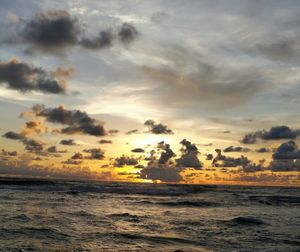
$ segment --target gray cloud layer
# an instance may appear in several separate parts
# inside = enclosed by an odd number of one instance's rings
[[[0,86],[1,84],[11,89],[17,90],[21,92],[38,91],[38,92],[54,94],[66,94],[66,85],[61,81],[55,79],[54,73],[48,72],[40,68],[35,67],[32,65],[14,60],[6,62],[0,60]]]
[[[61,124],[69,126],[61,129],[60,133],[69,134],[85,134],[95,136],[103,136],[107,134],[102,124],[95,119],[91,118],[88,114],[79,110],[68,110],[61,106],[54,108],[47,108],[43,105],[37,105],[32,108],[32,112],[39,117],[43,117],[49,122]]]

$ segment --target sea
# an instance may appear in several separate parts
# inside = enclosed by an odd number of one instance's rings
[[[7,178],[0,180],[0,251],[8,252],[13,251],[120,251],[170,251],[174,252],[201,251],[265,251],[300,252],[300,188],[274,187],[227,186],[133,183],[28,179]]]

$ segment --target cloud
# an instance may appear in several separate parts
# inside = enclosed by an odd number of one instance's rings
[[[38,134],[37,135],[45,133],[49,130],[48,129],[42,122],[38,120],[33,120],[35,121],[30,121],[26,122],[24,127],[21,133],[22,135],[27,136],[34,134]]]
[[[127,130],[126,135],[129,135],[134,134],[139,132],[139,130],[138,129],[134,129],[129,131],[128,132]]]
[[[180,142],[182,146],[181,155],[178,159],[174,160],[173,159],[176,155],[170,147],[171,146],[163,141],[158,143],[157,148],[160,155],[158,158],[155,154],[155,150],[151,151],[151,156],[147,160],[149,161],[146,167],[142,168],[139,173],[140,178],[154,180],[152,181],[159,180],[163,182],[179,182],[183,180],[181,172],[188,168],[193,168],[197,170],[202,169],[202,164],[199,160],[197,156],[199,152],[196,145],[185,139]]]
[[[52,153],[57,153],[57,151],[56,146],[52,146],[48,148],[47,151],[47,152]]]
[[[138,153],[143,153],[146,151],[144,149],[140,148],[134,148],[136,149],[132,149],[131,152]]]
[[[114,165],[117,167],[122,167],[126,165],[130,166],[134,166],[138,164],[138,160],[140,159],[132,157],[131,157],[123,155],[122,156],[115,159],[115,161]]]
[[[182,170],[181,168],[167,167],[148,167],[143,169],[139,172],[140,178],[144,179],[148,179],[154,181],[159,180],[165,182],[179,182],[183,179],[180,173]]]
[[[40,47],[44,49],[53,49],[59,47],[64,47],[72,45],[76,45],[78,41],[78,36],[80,32],[81,28],[79,23],[77,19],[71,16],[68,12],[60,10],[54,11],[49,11],[37,14],[33,19],[26,22],[23,30],[21,35],[24,40],[36,46]]]
[[[212,160],[213,159],[213,155],[211,154],[206,154],[206,160]]]
[[[83,167],[75,166],[71,167],[65,164],[62,168],[54,167],[49,166],[45,167],[41,165],[34,165],[29,162],[25,160],[20,160],[18,161],[14,161],[14,164],[9,164],[0,161],[0,174],[4,174],[14,176],[27,177],[48,178],[71,179],[103,179],[106,177],[101,174],[96,172],[92,172],[88,167]]]
[[[230,146],[226,148],[222,151],[225,152],[249,152],[250,150],[251,149],[239,146],[235,147],[234,146]]]
[[[176,156],[175,154],[170,147],[170,145],[165,143],[164,141],[160,142],[159,142],[157,147],[159,148],[157,149],[161,149],[163,150],[160,154],[160,156],[158,160],[158,164],[167,164],[171,158]],[[148,165],[151,164],[149,161]]]
[[[246,164],[242,166],[242,171],[246,173],[252,173],[259,172],[264,170],[264,166],[263,168],[262,164],[250,163],[248,164]]]
[[[92,118],[86,113],[79,110],[67,110],[64,106],[60,106],[56,108],[47,108],[43,105],[35,105],[32,109],[32,113],[36,116],[45,118],[48,122],[61,124],[69,126],[61,129],[60,132],[66,134],[85,134],[95,136],[103,136],[107,134],[102,124],[97,120]]]
[[[159,24],[164,22],[169,16],[167,13],[161,11],[153,13],[150,19],[151,21],[155,23],[159,23]]]
[[[252,144],[256,143],[257,139],[257,134],[255,133],[249,133],[245,135],[241,141],[241,143],[246,144]]]
[[[217,155],[213,160],[212,164],[216,167],[232,167],[245,166],[249,164],[250,164],[250,160],[246,157],[242,155],[242,156],[237,158],[231,157],[226,156],[222,155],[222,151],[220,149],[216,149]]]
[[[102,139],[99,141],[98,142],[98,143],[103,144],[110,144],[114,143],[110,140]]]
[[[44,143],[41,142],[34,139],[33,139],[26,138],[22,140],[23,144],[25,145],[25,149],[30,152],[41,152],[43,149]]]
[[[187,107],[193,107],[200,104],[211,110],[216,109],[225,109],[234,106],[244,105],[249,101],[258,93],[268,88],[272,82],[266,80],[267,76],[262,70],[253,67],[245,69],[226,66],[217,66],[211,63],[203,56],[196,52],[192,52],[179,47],[166,50],[172,56],[165,59],[171,62],[166,66],[157,67],[149,66],[143,66],[143,71],[146,76],[155,82],[152,91],[148,92],[156,102],[159,102],[166,106],[178,108]]]
[[[25,137],[21,134],[11,131],[7,132],[3,135],[3,137],[13,140],[23,140]]]
[[[288,172],[295,171],[300,172],[300,160],[298,159],[286,159],[284,160],[274,160],[270,163],[269,168],[271,171],[278,172]]]
[[[90,149],[87,149],[83,150],[83,152],[88,153],[90,153],[90,156],[86,156],[85,159],[89,159],[93,160],[91,159],[103,160],[105,156],[103,150],[99,148],[94,148]]]
[[[257,139],[268,140],[290,139],[296,139],[300,134],[300,130],[298,129],[292,129],[287,126],[283,125],[284,126],[277,126],[273,127],[269,130],[256,131],[256,132],[246,134],[241,141],[242,143],[247,144],[253,144],[257,142]]]
[[[44,52],[55,53],[71,47],[79,46],[86,49],[95,50],[101,49],[112,46],[114,42],[118,41],[126,45],[134,41],[139,34],[136,28],[132,24],[124,23],[120,26],[105,30],[99,31],[97,35],[91,38],[86,36],[84,26],[78,18],[71,15],[66,10],[49,10],[36,14],[31,20],[24,20],[18,27],[20,31],[18,35],[9,41],[13,43],[26,43],[30,45],[28,52],[38,49]]]
[[[30,152],[41,152],[43,149],[44,143],[41,142],[27,137],[21,134],[11,131],[4,133],[3,137],[13,140],[16,140],[22,142],[24,145],[26,150]]]
[[[73,140],[75,139],[64,139],[60,141],[60,144],[65,145],[70,145],[68,146],[77,145],[75,141]]]
[[[298,148],[297,144],[293,141],[292,140],[281,144],[275,151],[272,156],[274,160],[275,159],[300,159],[300,151]]]
[[[66,86],[64,81],[60,81],[55,78],[54,73],[48,72],[40,68],[35,67],[32,65],[18,61],[17,59],[13,59],[7,62],[3,61],[0,61],[0,85],[5,85],[7,88],[16,90],[22,92],[26,92],[35,91],[43,93],[54,94],[66,94]]]
[[[62,162],[63,164],[72,165],[79,165],[83,163],[83,161],[81,160],[68,159],[68,160]]]
[[[272,41],[268,41],[263,43],[259,43],[256,45],[256,49],[257,49],[259,53],[263,54],[270,58],[274,60],[287,60],[296,59],[297,55],[299,55],[300,51],[300,47],[298,41],[299,41],[299,37],[295,37],[297,38],[292,38],[276,39],[272,38]]]
[[[110,32],[112,31],[101,31],[98,36],[92,39],[88,38],[84,38],[80,41],[80,45],[88,49],[100,49],[111,46],[114,38],[112,33]]]
[[[118,32],[118,36],[120,41],[124,43],[129,43],[133,41],[137,36],[139,34],[135,27],[133,25],[126,23],[124,23],[120,28]]]
[[[267,153],[271,151],[267,148],[263,147],[260,148],[255,151],[258,153]]]
[[[54,154],[59,153],[65,153],[68,151],[64,150],[57,150],[57,148],[54,144],[54,146],[51,146],[47,148],[47,152],[50,153]]]
[[[193,144],[185,139],[183,139],[180,143],[184,147],[180,150],[182,154],[180,158],[176,160],[179,167],[191,167],[195,169],[200,169],[202,168],[202,164],[198,158],[198,153],[199,155],[198,149],[195,144]]]
[[[73,154],[71,158],[71,159],[76,160],[80,159],[84,159],[84,157],[82,153],[78,152],[77,152]]]
[[[150,132],[154,134],[174,134],[172,130],[167,127],[167,126],[160,123],[155,123],[155,121],[151,120],[147,120],[144,124],[146,127],[147,125],[149,129],[149,133]]]
[[[17,16],[18,15],[12,12],[8,12],[6,16],[6,17],[10,22],[14,23],[18,23],[19,21],[19,17]]]
[[[286,139],[294,139],[298,136],[300,135],[300,130],[295,130],[291,129],[287,126],[276,126],[278,127],[273,127],[268,131],[262,131],[261,134],[261,139],[265,140],[269,140]]]
[[[17,156],[18,155],[17,151],[7,151],[4,149],[1,150],[1,155],[8,156]]]

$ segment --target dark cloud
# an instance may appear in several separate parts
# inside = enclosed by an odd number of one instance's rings
[[[242,155],[242,156],[237,158],[231,157],[226,156],[222,155],[222,151],[220,149],[216,149],[217,155],[213,160],[212,164],[216,167],[232,167],[245,166],[249,164],[250,164],[250,160],[246,157]]]
[[[181,168],[177,168],[171,167],[173,168],[157,167],[148,167],[143,169],[142,169],[139,174],[141,179],[148,179],[153,181],[158,180],[165,182],[179,182],[183,179],[180,173],[182,170]]]
[[[297,144],[293,141],[292,140],[281,144],[275,151],[272,156],[274,160],[275,159],[300,159],[300,151],[298,148]]]
[[[131,152],[138,153],[143,153],[146,151],[144,149],[140,148],[134,148],[136,149],[132,149]]]
[[[247,157],[243,156],[237,158],[229,157],[222,155],[221,150],[217,149],[216,148],[217,156],[213,161],[213,165],[217,167],[236,167],[240,166],[243,172],[248,173],[253,173],[262,171],[266,170],[270,170],[275,172],[279,172],[300,171],[300,151],[297,145],[293,140],[281,144],[274,152],[272,156],[273,160],[270,163],[268,167],[264,167],[265,159],[260,160],[258,164],[250,161]],[[260,153],[264,153],[269,150],[265,148],[262,148],[258,150]],[[272,131],[266,133],[264,137],[269,138]],[[274,136],[270,137],[273,138]]]
[[[253,173],[257,172],[262,171],[264,170],[264,166],[263,168],[262,164],[248,163],[250,164],[247,164],[242,167],[242,171],[246,173]]]
[[[66,151],[64,150],[58,150],[56,146],[51,146],[47,148],[47,152],[50,153],[54,154],[57,153],[66,153]]]
[[[32,108],[32,112],[39,117],[43,117],[49,122],[53,123],[57,123],[65,125],[68,125],[68,127],[62,128],[60,132],[66,134],[85,134],[95,136],[102,136],[106,135],[106,131],[101,123],[95,119],[91,118],[88,114],[79,110],[68,110],[61,106],[54,108],[47,108],[43,105],[37,105]]]
[[[271,161],[270,166],[269,164],[269,168],[271,171],[278,172],[286,172],[295,171],[300,172],[300,160],[298,159],[281,159],[279,160],[275,160]]]
[[[163,182],[179,182],[183,180],[181,172],[188,168],[201,169],[202,165],[197,156],[199,153],[196,145],[184,139],[180,142],[182,144],[181,155],[178,159],[174,160],[172,159],[176,156],[170,147],[171,146],[163,141],[158,143],[157,148],[160,156],[156,157],[156,151],[152,150],[151,155],[147,160],[149,161],[146,167],[142,168],[139,174],[140,178],[154,180],[159,180]]]
[[[257,134],[255,133],[249,133],[245,135],[241,141],[243,144],[253,144],[257,142]]]
[[[88,153],[90,153],[90,156],[86,156],[85,159],[89,159],[93,160],[91,159],[103,160],[105,156],[103,150],[99,148],[94,148],[90,149],[87,149],[83,150],[83,152]]]
[[[261,134],[261,138],[264,140],[269,140],[286,139],[294,139],[298,136],[300,135],[300,130],[295,130],[291,129],[287,126],[276,126],[278,127],[273,127],[268,131],[262,131]]]
[[[54,73],[48,72],[42,69],[26,63],[23,63],[15,59],[7,62],[0,61],[0,85],[5,85],[7,88],[16,90],[22,92],[38,91],[39,92],[53,94],[66,94],[66,87],[64,81],[60,81],[55,79]]]
[[[137,36],[139,34],[135,27],[130,24],[126,23],[124,23],[120,28],[118,32],[118,36],[120,41],[124,43],[131,43]]]
[[[260,148],[255,151],[258,153],[267,153],[271,151],[267,148],[263,147]]]
[[[159,142],[157,147],[162,150],[163,150],[160,155],[159,159],[158,160],[158,164],[167,164],[171,158],[176,156],[175,154],[170,147],[170,145],[165,143],[164,141],[160,142]]]
[[[25,139],[21,141],[24,143],[25,147],[26,150],[30,152],[39,152],[43,150],[43,145],[45,144],[41,142],[36,140],[32,139],[25,138]]]
[[[4,134],[3,137],[13,140],[17,140],[23,143],[25,147],[26,150],[30,152],[39,152],[43,150],[43,145],[45,144],[41,142],[27,137],[21,134],[10,131]]]
[[[98,141],[98,143],[103,144],[112,144],[112,141],[111,140],[101,139],[102,140]]]
[[[78,36],[81,31],[80,25],[77,19],[73,17],[71,17],[69,13],[61,10],[55,11],[49,11],[37,14],[33,19],[26,22],[23,30],[21,36],[25,41],[30,43],[35,46],[38,46],[44,49],[55,49],[59,47],[64,47],[69,46],[76,45],[78,41]]]
[[[249,152],[250,150],[251,149],[239,146],[233,147],[235,146],[230,146],[226,148],[222,151],[225,152]]]
[[[154,123],[156,122],[152,120],[148,120],[143,124],[147,126],[148,126],[149,130],[149,132],[150,132],[154,134],[174,134],[172,130],[167,127],[167,126],[160,123]]]
[[[200,169],[202,168],[202,164],[198,158],[198,153],[199,155],[198,149],[195,144],[193,144],[185,139],[183,139],[180,143],[184,147],[180,150],[182,154],[180,158],[176,160],[179,167],[191,167],[195,169]]]
[[[128,132],[127,130],[126,135],[129,135],[134,134],[139,132],[139,130],[138,129],[134,129],[129,131]]]
[[[72,139],[64,139],[60,141],[60,144],[65,145],[70,145],[68,146],[77,145],[75,141]]]
[[[114,165],[117,167],[122,167],[126,165],[130,166],[134,166],[138,164],[138,159],[133,157],[122,155],[122,156],[115,159],[115,161]]]
[[[83,161],[81,160],[68,159],[68,160],[62,162],[63,164],[72,165],[79,165],[83,163]]]
[[[92,39],[87,38],[83,38],[80,42],[80,45],[88,49],[100,49],[111,46],[114,38],[113,33],[112,35],[111,31],[101,31],[98,36]]]
[[[17,156],[18,155],[17,151],[7,151],[4,149],[1,150],[1,155],[8,156]]]
[[[79,160],[77,159],[81,160],[79,159],[84,159],[84,157],[82,153],[78,152],[77,152],[73,154],[71,158],[72,159]]]
[[[46,150],[50,153],[56,153],[57,151],[57,150],[56,146],[52,146],[50,147]]]
[[[300,130],[298,129],[292,129],[287,126],[283,125],[284,126],[277,126],[273,127],[269,130],[256,131],[256,132],[246,134],[241,141],[242,143],[247,144],[253,144],[257,142],[257,139],[268,140],[290,139],[294,139],[298,136],[300,135]]]
[[[7,132],[3,135],[3,137],[14,140],[23,140],[25,137],[21,134],[11,131]]]
[[[137,36],[139,34],[137,30],[132,24],[124,23],[119,27],[116,28],[99,31],[97,35],[93,37],[86,37],[85,32],[84,25],[75,17],[71,15],[66,11],[62,10],[50,10],[35,15],[32,19],[22,22],[19,28],[20,32],[15,38],[10,39],[10,42],[17,43],[26,43],[32,46],[26,51],[30,52],[36,49],[51,53],[59,52],[67,48],[78,46],[92,50],[96,50],[112,46],[115,41],[120,41],[121,43],[126,45],[132,42]]]

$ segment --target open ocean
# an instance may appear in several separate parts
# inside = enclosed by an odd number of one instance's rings
[[[82,182],[50,180],[0,179],[0,251],[145,251],[272,251],[293,252],[300,251],[300,188],[266,187],[224,186],[177,185],[130,183],[102,182]]]

